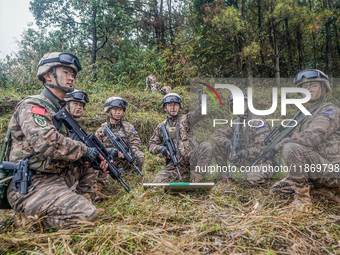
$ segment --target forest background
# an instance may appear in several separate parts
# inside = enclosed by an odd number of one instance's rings
[[[18,52],[10,54],[0,61],[0,88],[15,87],[17,91],[33,93],[37,90],[36,70],[38,62],[44,53],[54,51],[69,52],[78,55],[84,68],[79,76],[80,84],[97,82],[103,88],[110,86],[141,89],[145,84],[145,78],[150,74],[155,75],[162,85],[167,85],[173,88],[180,85],[189,85],[190,78],[197,77],[278,78],[293,77],[298,71],[309,68],[317,68],[324,71],[331,77],[339,77],[340,54],[339,15],[340,1],[282,0],[277,1],[267,0],[185,0],[181,1],[167,0],[140,0],[136,1],[118,0],[103,0],[99,1],[83,0],[32,0],[29,5],[39,29],[29,28],[22,33],[22,40],[18,41]]]

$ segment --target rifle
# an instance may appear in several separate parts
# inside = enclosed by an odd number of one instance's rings
[[[254,163],[251,167],[255,166],[258,162],[264,159],[265,157],[275,146],[277,144],[282,140],[287,137],[290,137],[293,132],[298,125],[305,119],[305,114],[304,116],[300,110],[290,121],[287,125],[283,126],[279,124],[275,127],[265,139],[264,141],[266,146],[257,157],[256,161]],[[324,102],[322,100],[317,103],[308,109],[309,112],[312,113]],[[293,126],[289,126],[294,123],[297,124]]]
[[[128,193],[131,189],[128,184],[122,179],[121,174],[122,170],[118,170],[111,161],[113,161],[113,158],[94,134],[88,135],[84,130],[67,110],[64,108],[54,115],[54,118],[59,121],[62,121],[66,127],[74,132],[78,137],[80,141],[86,144],[86,146],[96,148],[106,161],[108,164],[108,169],[109,173],[112,178],[117,180],[124,188]],[[101,169],[100,166],[101,160],[99,156],[90,164],[96,169]]]
[[[136,156],[133,157],[129,152],[129,147],[122,138],[123,137],[119,136],[118,137],[113,133],[109,127],[110,126],[106,126],[104,130],[104,133],[114,145],[118,150],[124,154],[124,158],[131,164],[132,164],[141,176],[143,176],[143,174],[135,163],[135,160]]]
[[[31,179],[33,173],[29,168],[28,159],[37,154],[35,153],[31,153],[31,154],[25,157],[17,163],[12,162],[4,161],[0,165],[0,169],[2,170],[9,171],[13,171],[13,175],[3,179],[0,183],[4,182],[8,180],[12,179],[12,183],[14,191],[19,191],[20,194],[27,194],[28,189],[33,183]]]
[[[233,137],[232,138],[232,146],[230,162],[231,163],[230,167],[229,178],[230,180],[232,177],[232,172],[231,170],[233,166],[234,162],[237,162],[238,158],[233,156],[237,154],[237,150],[239,149],[240,145],[241,134],[240,129],[240,124],[236,124],[236,125]]]
[[[176,155],[176,149],[173,142],[172,138],[170,138],[166,130],[165,124],[163,124],[160,129],[162,133],[163,137],[163,144],[167,149],[170,153],[171,160],[172,160],[174,165],[176,168],[180,181],[182,178],[182,177],[178,169],[178,164],[179,166],[180,161],[177,160]]]

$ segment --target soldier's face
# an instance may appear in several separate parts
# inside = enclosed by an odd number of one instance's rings
[[[56,68],[56,73],[58,78],[58,82],[60,86],[63,86],[73,88],[74,86],[75,74],[73,69],[68,67],[61,66]],[[55,83],[55,80],[54,81]]]
[[[70,112],[73,116],[77,118],[81,117],[84,111],[84,108],[85,106],[83,102],[74,101],[70,101],[69,104]]]
[[[180,108],[180,104],[172,101],[172,102],[165,104],[164,109],[165,110],[172,115],[177,115],[179,112]]]
[[[307,82],[303,84],[302,83],[302,88],[308,89],[311,94],[311,97],[310,101],[312,101],[317,99],[324,93],[326,89],[324,88],[322,92],[322,89],[321,82],[311,81],[313,82]]]
[[[121,107],[114,107],[110,109],[111,116],[115,118],[116,119],[121,119],[124,113],[124,109]]]

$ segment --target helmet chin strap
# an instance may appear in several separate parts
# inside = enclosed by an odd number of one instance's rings
[[[56,67],[53,67],[53,76],[55,79],[57,86],[56,86],[52,84],[44,83],[44,86],[49,86],[47,87],[55,88],[59,89],[64,92],[69,93],[74,91],[74,88],[73,88],[62,86],[59,85],[57,76],[56,71]]]
[[[117,121],[121,121],[122,117],[123,119],[124,113],[120,119],[118,119],[112,116],[111,110],[112,108],[110,110],[110,114],[109,112],[108,117]]]

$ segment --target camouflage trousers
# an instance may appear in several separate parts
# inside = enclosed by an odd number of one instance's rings
[[[131,174],[138,175],[140,175],[139,174],[132,164],[130,164],[127,160],[118,158],[114,160],[114,164],[118,169],[122,168],[124,170],[124,174],[127,175]],[[102,171],[98,171],[97,179],[98,187],[104,187],[110,177],[108,174],[104,174]],[[136,151],[135,154],[136,158],[135,161],[138,168],[142,171],[142,167],[145,159],[145,154],[141,151]],[[99,189],[100,192],[100,188]]]
[[[183,179],[182,178],[181,182],[199,182],[203,181],[206,173],[202,172],[195,172],[195,166],[209,166],[212,156],[212,148],[211,144],[207,142],[202,142],[198,147],[193,150],[186,156],[181,158],[180,161],[181,161],[178,167],[178,169]],[[154,181],[159,183],[164,182],[170,182],[179,181],[179,177],[176,169],[171,160],[155,177]]]
[[[65,169],[62,173],[62,177],[63,176],[68,187],[72,187],[76,182],[78,184],[77,185],[74,192],[81,195],[85,194],[89,194],[92,201],[95,197],[95,190],[97,181],[96,180],[99,170],[97,170],[93,168],[88,164],[86,164],[80,161],[74,161],[76,162],[71,162],[69,168]]]
[[[42,226],[46,229],[58,229],[66,224],[72,226],[76,225],[78,221],[89,221],[93,222],[97,219],[98,215],[96,208],[91,202],[81,195],[72,192],[61,174],[37,174],[32,177],[33,185],[28,190],[27,194],[22,194],[13,190],[12,181],[7,190],[7,198],[12,208],[17,212],[24,213],[29,217],[33,217],[37,215],[40,219]]]
[[[278,182],[271,188],[270,193],[280,192],[281,193],[290,194],[294,193],[299,189],[307,188],[316,190],[324,187],[331,188],[336,188],[340,186],[339,172],[339,168],[336,170],[335,164],[332,164],[331,162],[324,158],[314,151],[302,145],[293,143],[287,143],[283,149],[283,157],[289,170],[289,176]],[[321,166],[320,170],[317,169]]]
[[[251,167],[254,162],[248,160],[244,160],[236,165],[241,171],[246,173],[247,183],[252,186],[262,185],[276,173],[270,170],[273,167],[269,159],[261,164],[256,165],[252,169]],[[228,166],[227,153],[225,146],[220,146],[215,144],[213,150],[213,154],[215,157],[217,165],[221,166],[221,168]],[[225,180],[229,178],[229,171],[221,171],[221,180]]]

